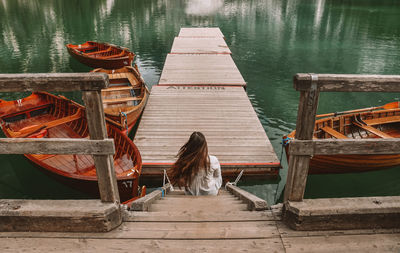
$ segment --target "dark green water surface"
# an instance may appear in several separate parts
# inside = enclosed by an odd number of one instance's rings
[[[0,5],[0,73],[52,72],[87,72],[89,68],[70,58],[64,45],[68,43],[82,43],[88,40],[109,42],[130,48],[137,54],[136,62],[147,83],[151,86],[157,83],[167,54],[181,27],[220,27],[233,54],[234,60],[248,84],[248,95],[278,155],[281,155],[280,138],[295,128],[299,94],[293,89],[292,78],[295,73],[351,73],[374,74],[400,74],[400,1],[392,0],[290,0],[103,0],[67,0],[1,0]],[[328,197],[400,195],[400,167],[387,170],[357,174],[308,176],[306,194],[308,198]],[[1,155],[0,160],[0,198],[71,198],[88,197],[52,180],[32,166],[23,156],[15,155],[9,156]],[[379,105],[400,99],[400,94],[331,93],[321,95],[318,112],[323,113]],[[281,171],[281,181],[257,181],[244,183],[242,187],[273,203],[278,188],[277,198],[282,193],[287,172],[286,157],[281,160],[285,168]],[[15,99],[27,94],[15,94],[1,93],[0,99]],[[69,94],[73,98],[79,99],[80,94]]]

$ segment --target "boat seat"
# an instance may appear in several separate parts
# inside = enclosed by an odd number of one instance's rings
[[[384,124],[400,122],[400,116],[388,116],[390,117],[385,117],[372,119],[364,120],[365,123],[370,126]]]
[[[11,118],[18,115],[23,114],[37,110],[43,109],[47,107],[49,107],[53,105],[53,103],[49,103],[45,102],[47,103],[38,104],[38,105],[33,107],[29,105],[24,105],[18,108],[18,111],[13,112],[8,114],[3,115],[2,118],[4,119]]]
[[[123,75],[124,73],[112,73],[114,74],[109,74],[109,79],[122,79],[126,77]]]
[[[42,161],[50,158],[55,156],[55,154],[32,154],[30,155],[37,159]]]
[[[87,55],[93,55],[107,52],[111,50],[111,47],[108,47],[108,48],[104,50],[91,52],[89,53],[84,53]]]
[[[125,102],[141,100],[143,98],[133,97],[128,97],[124,98],[108,99],[103,99],[103,104],[117,103],[121,103]]]
[[[9,134],[12,138],[23,138],[28,136],[41,130],[52,128],[63,124],[68,123],[81,118],[82,116],[82,111],[79,109],[75,114],[44,123],[39,125],[33,126],[24,130],[25,131],[17,131],[15,132],[6,128],[4,128]]]
[[[359,123],[354,122],[354,124],[363,129],[376,135],[376,136],[386,139],[393,138],[395,138],[391,136],[371,126],[359,124]]]
[[[107,56],[101,58],[105,59],[116,58],[117,58],[125,56],[125,52],[123,50],[120,54]]]
[[[339,132],[328,126],[324,126],[326,127],[322,127],[321,130],[323,130],[325,132],[338,139],[347,139],[348,137]]]
[[[139,81],[130,74],[124,73],[114,73],[116,74],[111,74],[109,75],[109,79],[128,79],[131,84],[131,85],[135,85],[139,83]]]
[[[102,92],[116,91],[131,90],[134,88],[131,86],[120,86],[118,87],[112,87],[104,89],[102,89]]]
[[[74,47],[75,50],[76,48],[76,50],[84,52],[92,50],[98,47],[94,46],[80,47],[79,46],[78,47]]]

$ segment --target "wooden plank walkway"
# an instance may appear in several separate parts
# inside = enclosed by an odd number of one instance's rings
[[[151,206],[149,211],[142,212],[124,210],[124,221],[122,225],[113,231],[105,233],[19,232],[0,232],[0,252],[146,252],[227,252],[231,253],[240,252],[363,252],[400,252],[400,229],[350,230],[320,231],[293,231],[283,224],[280,217],[280,206],[264,211],[247,211],[240,200],[222,189],[219,196],[209,196],[195,197],[183,195],[182,191],[172,192],[156,202]]]
[[[163,168],[167,168],[175,161],[178,150],[186,142],[193,131],[200,131],[204,133],[207,139],[210,153],[218,157],[221,163],[223,176],[236,176],[241,169],[245,169],[245,175],[255,175],[260,176],[277,175],[280,164],[271,144],[243,88],[246,84],[230,55],[230,51],[225,42],[219,28],[182,28],[172,47],[172,52],[183,54],[168,54],[159,83],[153,87],[134,140],[141,153],[143,162],[142,178],[159,177]]]
[[[234,86],[246,86],[246,83],[236,66],[231,56],[224,54],[199,54],[195,55],[191,54],[168,54],[159,82],[159,85],[203,85],[210,86],[208,85]]]
[[[276,172],[276,168],[280,166],[279,161],[265,132],[243,88],[239,87],[205,87],[153,86],[153,88],[134,141],[142,155],[143,165],[142,176],[160,174],[160,169],[173,164],[179,149],[187,140],[193,131],[200,131],[204,133],[207,139],[210,154],[217,156],[221,164],[223,176],[237,175],[239,169],[245,169],[247,174],[268,174]]]
[[[231,52],[225,41],[222,37],[206,37],[202,38],[184,37],[176,37],[174,40],[171,51],[171,54],[194,54],[192,53],[201,54],[231,54]]]
[[[212,28],[181,28],[180,30],[179,37],[221,37],[223,38],[224,36],[221,31],[218,27],[214,27]]]

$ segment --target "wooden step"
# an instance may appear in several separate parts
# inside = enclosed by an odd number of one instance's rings
[[[225,203],[221,202],[217,203],[213,202],[215,203],[206,204],[208,203],[202,203],[197,205],[177,204],[158,204],[158,203],[150,205],[149,211],[184,211],[191,212],[201,210],[209,212],[216,212],[239,211],[246,211],[247,209],[247,205],[245,204],[235,204],[225,205]]]
[[[186,205],[184,204],[191,205],[196,205],[200,206],[217,204],[222,203],[226,205],[235,204],[240,204],[244,203],[240,200],[236,198],[229,199],[216,197],[202,198],[195,197],[189,198],[170,198],[166,197],[156,201],[156,204],[171,205]]]
[[[211,222],[213,221],[218,222],[241,221],[268,221],[277,220],[281,219],[275,215],[270,211],[261,211],[257,212],[243,211],[228,211],[223,213],[219,212],[211,214],[202,210],[197,210],[192,212],[180,211],[156,212],[147,212],[125,211],[124,214],[124,221],[131,221],[138,222],[136,221],[149,222],[203,222],[207,221]]]
[[[193,196],[187,195],[172,195],[168,193],[166,197],[166,198],[171,199],[171,198],[178,199],[193,198]],[[233,200],[234,199],[239,199],[233,195],[229,194],[221,194],[223,195],[218,195],[218,198],[223,199],[229,199]],[[209,198],[211,196],[196,196],[197,199]]]
[[[326,127],[322,127],[321,130],[323,130],[325,132],[338,139],[347,139],[348,137],[339,132],[328,126],[324,126]]]

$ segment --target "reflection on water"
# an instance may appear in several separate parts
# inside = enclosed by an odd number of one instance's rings
[[[181,27],[202,26],[216,26],[220,27],[233,54],[234,59],[248,85],[247,91],[258,115],[278,155],[281,151],[280,142],[281,137],[295,127],[298,94],[292,87],[292,76],[296,73],[306,72],[323,73],[348,73],[399,74],[400,64],[400,9],[396,0],[350,0],[346,1],[324,0],[143,0],[136,1],[124,0],[54,1],[48,0],[0,0],[0,73],[36,72],[85,72],[91,70],[70,57],[65,49],[65,43],[81,43],[89,40],[109,42],[130,48],[137,54],[136,61],[146,81],[151,85],[157,84],[167,54]],[[321,95],[318,111],[322,113],[384,104],[399,98],[399,94],[330,93]],[[378,171],[378,175],[365,173],[356,175],[360,180],[372,182],[379,188],[391,187],[386,191],[400,195],[400,188],[393,181],[400,177],[398,170]],[[323,192],[336,192],[337,176],[330,175],[316,180],[312,176],[307,187],[307,194],[314,197]],[[255,182],[254,191],[259,195],[274,195],[275,184]],[[15,98],[16,94],[2,94],[1,98]],[[364,185],[360,184],[360,188],[354,194],[363,194]],[[374,182],[379,175],[386,182]],[[0,163],[7,163],[7,159],[1,157]],[[285,182],[286,168],[281,175]],[[383,177],[388,172],[392,177]],[[279,192],[284,187],[281,182]],[[253,189],[248,184],[245,189]],[[337,195],[347,195],[341,192]]]
[[[216,13],[223,5],[224,0],[188,0],[186,5],[185,12],[188,15],[196,15],[201,16],[212,15]]]

